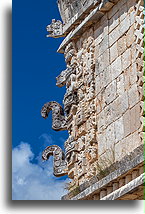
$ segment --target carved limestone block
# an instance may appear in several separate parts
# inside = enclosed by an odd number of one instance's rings
[[[70,192],[74,190],[79,184],[78,183],[78,179],[77,181],[76,176],[69,184],[69,188],[68,189]],[[74,173],[75,173],[75,172],[74,171]]]
[[[74,68],[76,68],[78,65],[78,60],[76,56],[76,55],[77,54],[73,55],[72,60],[71,58],[70,65]]]
[[[86,75],[85,74],[84,80],[85,78],[84,84],[88,87],[90,87],[91,84],[94,80],[94,73],[91,72],[89,73]]]
[[[76,167],[74,165],[77,161],[78,163],[78,157],[80,152],[84,150],[85,146],[85,137],[83,136],[76,141],[73,140],[75,139],[71,136],[70,135],[68,139],[65,143],[66,159],[68,167],[69,172],[69,176],[71,179],[74,174],[74,169],[72,168]]]
[[[77,92],[78,98],[78,100],[79,102],[84,99],[85,95],[85,89],[84,85],[81,85],[78,90]]]
[[[86,123],[84,123],[78,127],[78,131],[77,135],[78,133],[77,137],[84,136],[86,133],[87,132],[86,127]]]
[[[96,168],[93,164],[92,162],[91,165],[89,163],[87,169],[87,174],[85,175],[86,179],[92,178],[95,174],[96,176]]]
[[[78,161],[78,152],[72,151],[70,153],[69,151],[66,155],[66,159],[68,167],[69,170],[71,166],[71,169],[73,164],[74,166],[74,163]]]
[[[94,98],[95,96],[95,86],[94,82],[91,82],[90,87],[87,87],[86,90],[87,95],[85,96],[88,98],[86,98],[88,101]]]
[[[86,146],[92,145],[92,144],[96,142],[96,129],[92,129],[94,128],[90,129],[90,130],[91,131],[87,132],[86,137]]]
[[[79,152],[84,150],[85,148],[85,136],[82,136],[77,140],[78,144],[78,150]]]
[[[71,131],[71,135],[75,138],[75,134],[76,120],[76,115],[75,115],[77,110],[77,106],[76,105],[72,105],[70,111],[68,115],[66,116],[67,126],[68,131]],[[73,132],[75,133],[72,133]]]
[[[73,115],[75,115],[77,110],[77,105],[72,105],[71,108],[71,112],[69,112]]]
[[[71,166],[67,168],[69,169],[68,172],[68,177],[71,179],[74,179],[75,177],[75,167],[71,168],[73,167]],[[75,180],[71,181],[73,182]]]
[[[72,43],[74,42],[70,42],[66,47],[64,53],[66,63],[69,65],[71,64],[71,66],[74,62],[74,61],[71,63],[72,58],[75,57],[76,57],[76,53],[74,44]],[[76,65],[76,60],[75,63]]]
[[[88,53],[87,56],[86,67],[87,69],[91,69],[94,68],[95,64],[94,57],[94,49],[93,51]]]
[[[59,76],[56,77],[57,83],[55,84],[59,87],[63,87],[66,83],[66,70],[65,70],[61,72]]]
[[[91,115],[96,112],[96,108],[95,101],[94,99],[92,100],[88,103],[88,109],[89,115]]]
[[[49,35],[47,35],[47,37],[51,37],[56,38],[65,36],[63,34],[63,25],[61,21],[59,20],[52,19],[52,23],[46,27],[47,31],[48,31]]]
[[[84,116],[84,112],[82,107],[78,112],[77,110],[76,119],[76,125],[78,126],[82,125],[85,121],[86,120]]]
[[[66,84],[67,90],[69,93],[74,92],[72,91],[76,91],[76,76],[73,72],[69,77]]]
[[[91,66],[94,65],[94,59],[95,47],[95,43],[93,38],[91,37],[89,37],[87,43],[87,47],[86,47],[88,55],[87,56],[87,60],[88,58],[87,63],[87,67],[89,68],[93,67]]]
[[[56,177],[59,177],[67,174],[67,165],[65,160],[65,156],[61,148],[60,147],[56,145],[51,145],[53,146],[49,146],[43,151],[42,155],[42,159],[45,161],[48,160],[50,156],[53,156],[54,160],[53,158],[53,166],[54,172],[53,172]]]
[[[73,69],[69,66],[67,66],[67,69],[61,72],[59,76],[56,77],[57,83],[55,84],[59,87],[63,87],[66,83],[67,79],[69,78],[71,74],[75,73],[75,70]]]
[[[78,176],[78,178],[82,176],[86,173],[86,166],[87,164],[85,154],[83,150],[82,152],[78,153],[78,162],[76,164]]]
[[[75,140],[77,140],[78,132],[78,127],[76,126],[74,122],[73,121],[70,134],[74,137]],[[75,117],[75,116],[74,115],[74,117]]]
[[[68,167],[69,170],[70,166],[73,167],[71,166],[75,164],[74,163],[78,160],[77,158],[78,148],[78,144],[75,140],[74,142],[74,137],[70,135],[66,142],[65,143],[65,147],[66,159]]]
[[[143,40],[144,36],[144,24],[143,26],[144,20],[144,4],[143,0],[140,1],[139,0],[136,6],[136,10],[135,23],[135,30],[134,35],[135,33],[136,50],[136,56],[137,70],[143,73],[144,68],[143,64],[144,58],[144,38]],[[143,74],[142,75],[143,77]]]
[[[86,158],[89,163],[92,163],[98,159],[98,151],[96,147],[94,146],[89,146],[85,151]]]
[[[69,152],[74,151],[78,151],[78,144],[75,140],[74,142],[74,137],[70,135],[68,139],[66,140],[65,145],[65,150],[66,154]]]
[[[76,85],[77,89],[81,89],[79,88],[84,87],[84,80],[83,75],[79,75],[78,77],[77,75],[76,81]]]
[[[79,63],[77,67],[76,68],[76,73],[77,77],[76,77],[78,81],[81,76],[82,78],[83,72],[83,66]]]
[[[83,106],[84,112],[84,117],[87,118],[90,116],[90,112],[88,110],[90,102],[85,101],[84,104],[84,108]]]
[[[64,97],[63,104],[64,102],[64,109],[67,114],[69,114],[69,112],[71,108],[72,105],[76,105],[77,103],[77,93],[75,92],[66,92],[65,96]]]
[[[80,63],[82,61],[83,53],[83,49],[80,49],[77,53],[77,57]]]
[[[86,122],[86,128],[89,133],[91,129],[96,129],[97,131],[96,127],[97,129],[97,122],[96,115],[94,112],[88,119]]]
[[[44,105],[41,110],[41,115],[45,120],[48,116],[50,111],[52,110],[52,129],[56,130],[54,131],[66,130],[67,128],[66,120],[65,118],[63,109],[60,104],[54,101],[50,101],[52,102],[49,102],[45,104]]]

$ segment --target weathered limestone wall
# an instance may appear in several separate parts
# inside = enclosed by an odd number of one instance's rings
[[[81,16],[88,8],[94,4],[94,0],[72,0],[74,1],[70,0],[58,0],[58,5],[59,9],[63,22],[65,25],[73,19],[73,20],[79,16]]]
[[[46,27],[51,37],[55,37],[66,36],[59,48],[57,52],[64,53],[66,64],[66,70],[62,71],[58,77],[56,85],[59,87],[66,86],[66,92],[64,96],[64,109],[56,102],[50,102],[44,105],[41,113],[44,118],[48,117],[49,110],[52,110],[53,118],[53,123],[52,128],[57,131],[67,129],[69,134],[69,138],[65,143],[65,153],[57,146],[50,146],[44,151],[43,158],[48,159],[50,155],[54,155],[54,175],[59,176],[67,174],[72,180],[68,187],[69,191],[77,196],[72,195],[64,198],[75,200],[115,200],[117,197],[121,200],[129,199],[131,194],[121,195],[123,190],[125,192],[135,189],[134,199],[142,198],[143,180],[143,139],[144,127],[143,123],[144,115],[143,106],[144,98],[143,94],[144,72],[143,68],[144,56],[143,36],[144,30],[144,0],[92,0],[88,1],[68,0],[59,0],[58,4],[63,22],[52,19],[52,24]],[[93,190],[97,193],[96,199]],[[96,183],[92,182],[94,178]]]
[[[69,176],[74,179],[75,185],[79,185],[113,163],[122,159],[125,155],[130,153],[143,142],[142,131],[143,133],[143,81],[142,77],[143,71],[143,8],[143,1],[130,0],[130,1],[121,0],[94,25],[86,30],[79,39],[75,39],[72,45],[75,53],[72,58],[70,64],[74,65],[74,59],[76,62],[76,75],[70,85],[74,84],[77,92],[78,103],[75,112],[70,113],[72,122],[69,122],[70,130],[70,134],[78,145],[79,151],[75,155],[75,160],[71,161],[68,166]],[[140,50],[138,51],[138,45]]]
[[[124,157],[121,161],[115,164],[111,171],[109,166],[109,172],[107,176],[103,175],[101,179],[98,175],[94,176],[89,180],[87,180],[77,188],[70,192],[66,195],[62,197],[62,200],[132,200],[143,199],[144,190],[143,192],[144,178],[145,174],[144,173],[144,168],[143,163],[144,157],[142,153],[143,149],[143,144],[128,155]]]
[[[132,1],[119,1],[94,27],[95,51],[95,82],[96,86],[95,90],[96,94],[96,98],[97,128],[98,152],[99,160],[106,160],[105,163],[108,164],[111,162],[122,160],[123,156],[131,152],[143,142],[142,134],[143,128],[142,118],[143,110],[143,88],[139,87],[143,86],[143,6],[139,7],[141,0],[136,5],[136,1],[130,0]],[[139,45],[141,51],[138,54],[137,46]],[[141,57],[141,66],[137,63]],[[142,21],[141,26],[137,21]],[[138,19],[142,16],[142,20]],[[138,36],[142,41],[139,41]]]

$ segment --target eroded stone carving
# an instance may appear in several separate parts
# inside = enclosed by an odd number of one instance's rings
[[[45,104],[44,105],[41,110],[41,116],[45,119],[47,118],[50,111],[52,110],[52,129],[54,129],[56,131],[65,130],[67,129],[65,117],[64,112],[62,106],[58,103],[54,101],[50,101],[52,102],[49,102]]]
[[[53,156],[54,158],[53,162],[53,166],[54,172],[53,172],[56,177],[59,177],[67,174],[67,164],[66,162],[64,153],[60,147],[56,145],[51,145],[53,146],[49,146],[43,151],[42,155],[42,159],[45,161],[48,160],[50,156]]]
[[[63,33],[63,25],[61,21],[59,20],[52,19],[52,23],[46,27],[46,28],[49,33],[50,34],[46,36],[48,37],[51,37],[56,38],[64,36]]]
[[[65,143],[65,146],[66,158],[68,165],[70,165],[75,164],[73,163],[77,161],[78,146],[78,142],[74,140],[75,139],[71,136],[70,135],[68,139]]]
[[[76,61],[73,61],[73,63],[71,62],[72,58],[75,58],[76,53],[75,49],[74,44],[73,42],[70,42],[66,47],[64,52],[65,60],[67,64],[73,66],[74,65],[75,66]]]
[[[64,70],[60,73],[60,75],[56,77],[57,83],[56,81],[56,86],[61,87],[63,87],[66,83],[66,76],[67,70],[68,69]]]
[[[66,92],[65,96],[64,97],[63,104],[64,102],[64,108],[66,113],[69,114],[70,109],[72,105],[76,105],[77,103],[77,93],[75,92],[73,92],[69,91],[71,92]]]
[[[143,26],[144,20],[144,4],[143,0],[139,0],[137,5],[136,6],[136,11],[135,28],[135,32],[136,50],[136,59],[137,77],[137,85],[139,94],[140,102],[140,124],[139,135],[142,142],[143,144],[144,140],[144,136],[145,128],[144,117],[143,104],[145,99],[144,92],[145,77],[144,66],[145,61],[144,50],[144,24]]]
[[[95,159],[96,161],[98,157],[97,148],[96,148],[93,146],[89,146],[85,152],[86,152],[86,157],[89,163],[91,163],[95,161]]]
[[[86,160],[85,153],[86,152],[82,151],[78,153],[78,161],[76,165],[77,169],[78,177],[79,178],[85,174],[86,174],[86,168],[87,164]]]
[[[59,0],[60,9],[64,16],[63,25],[60,21],[52,20],[52,24],[47,26],[47,30],[50,34],[49,37],[56,37],[63,36],[63,30],[68,35],[61,45],[58,51],[64,54],[66,65],[66,69],[62,71],[58,77],[56,77],[57,81],[56,86],[61,87],[66,86],[66,93],[63,100],[64,106],[64,112],[60,105],[53,102],[44,106],[41,113],[45,119],[48,115],[49,111],[52,110],[53,118],[53,130],[61,130],[68,129],[69,137],[65,143],[65,154],[56,146],[47,147],[44,155],[44,159],[48,159],[50,155],[54,155],[54,174],[60,176],[67,173],[68,177],[73,179],[72,184],[78,186],[87,181],[99,172],[99,166],[102,174],[104,169],[104,164],[110,164],[112,160],[118,161],[118,154],[122,148],[130,152],[131,145],[130,141],[137,143],[139,142],[137,134],[143,139],[144,126],[143,119],[144,114],[143,107],[144,96],[143,95],[143,56],[143,0],[138,0],[125,2],[126,6],[120,10],[118,16],[120,24],[113,28],[111,22],[115,16],[110,11],[112,7],[119,7],[111,4],[119,2],[118,0],[114,1],[97,0],[93,1],[93,7],[90,11],[90,14],[86,14],[84,20],[82,15],[79,23],[72,25],[77,17],[76,17],[72,16],[76,9],[80,3],[76,0]],[[141,105],[137,104],[136,107],[132,105],[134,98],[132,90],[134,86],[138,91]],[[113,83],[111,102],[107,102],[108,98],[108,93],[111,94],[110,87]],[[135,120],[141,122],[140,129],[135,127]],[[116,35],[117,28],[119,30],[118,39],[114,40],[112,35]],[[124,8],[128,8],[128,15],[122,16]],[[99,21],[97,17],[103,13],[105,13],[103,18]],[[81,0],[84,5],[91,1]],[[102,6],[95,8],[100,1]],[[139,121],[139,117],[135,118],[138,113],[141,117]],[[124,141],[129,144],[128,149]],[[102,166],[100,160],[104,160]],[[93,15],[94,10],[98,11]],[[72,8],[73,13],[69,13]],[[125,119],[129,117],[129,122]],[[112,153],[110,147],[114,149]],[[73,17],[73,20],[68,20]],[[138,97],[138,92],[135,96]]]
[[[68,66],[67,69],[62,71],[59,76],[56,77],[57,83],[55,84],[59,87],[63,87],[66,83],[67,80],[70,76],[72,74],[75,72],[72,68]]]

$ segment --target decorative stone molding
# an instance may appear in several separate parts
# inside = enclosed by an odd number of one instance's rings
[[[127,194],[128,196],[128,193],[138,188],[139,186],[144,185],[144,181],[145,173],[142,174],[138,177],[131,181],[125,185],[124,185],[120,188],[114,191],[106,196],[101,198],[100,200],[114,200],[118,199],[118,200],[122,197]],[[143,192],[143,187],[142,190]],[[131,196],[130,199],[132,198]]]
[[[145,81],[144,72],[144,35],[144,2],[143,0],[139,0],[136,6],[135,27],[135,34],[136,52],[136,59],[137,77],[137,85],[139,93],[140,103],[140,126],[139,133],[140,137],[142,140],[143,143],[144,139],[144,134],[143,134],[145,130],[144,129],[144,103],[144,85]]]
[[[60,147],[56,145],[51,145],[53,146],[49,146],[43,151],[42,155],[42,159],[45,161],[48,160],[50,156],[53,156],[54,160],[53,161],[53,168],[54,172],[53,172],[56,177],[58,177],[63,176],[67,174],[67,164],[65,160],[65,156],[64,153]]]
[[[116,182],[118,183],[120,179],[124,178],[126,179],[126,183],[130,182],[132,179],[132,173],[133,173],[135,169],[137,169],[140,176],[144,172],[143,167],[143,165],[144,157],[142,153],[143,145],[141,145],[141,146],[137,148],[130,154],[126,156],[119,162],[114,164],[108,168],[104,169],[104,173],[105,172],[109,174],[101,179],[101,175],[102,174],[93,176],[91,179],[85,182],[77,188],[77,192],[75,189],[66,195],[62,197],[62,200],[96,200],[92,198],[94,195],[99,194],[99,196],[97,200],[100,200],[100,191],[108,189],[108,194],[110,194],[109,192],[109,188],[111,189],[111,192],[113,192],[113,188],[110,188],[114,185],[112,184]],[[117,189],[119,189],[119,185],[118,184]],[[135,176],[138,177],[138,174]],[[130,179],[129,175],[131,175]]]
[[[54,131],[66,130],[67,128],[67,126],[64,113],[63,109],[60,104],[54,101],[50,101],[52,102],[49,102],[45,104],[44,105],[41,110],[41,116],[45,119],[47,118],[50,111],[52,110],[52,129],[56,130]]]
[[[61,16],[62,19],[65,24],[67,24],[69,22],[73,23],[73,19],[74,20],[78,18],[78,16],[82,15],[83,11],[84,12],[92,6],[93,6],[94,0],[88,0],[90,1],[83,0],[77,1],[79,0],[59,0],[57,1],[59,9]]]
[[[66,93],[64,97],[63,104],[64,102],[64,108],[66,113],[69,114],[70,108],[71,110],[72,105],[76,105],[77,103],[77,93],[75,92],[66,92]]]
[[[64,26],[65,31],[67,32],[67,36],[66,37],[61,44],[57,51],[57,52],[62,53],[64,53],[64,50],[67,44],[68,44],[73,40],[76,38],[80,37],[86,29],[86,28],[90,27],[93,23],[95,23],[101,19],[105,13],[111,9],[119,0],[104,0],[100,1],[96,0],[98,1],[94,1],[94,6],[90,8],[90,13],[87,13],[88,15],[82,19],[81,18],[81,23],[79,19],[78,22],[80,24],[73,25],[76,26],[74,29],[74,26],[72,31],[69,25],[69,28],[67,25],[66,27]],[[70,22],[72,26],[76,20],[77,18],[75,19],[74,19]],[[95,5],[98,4],[97,6]],[[75,16],[77,17],[79,16]]]

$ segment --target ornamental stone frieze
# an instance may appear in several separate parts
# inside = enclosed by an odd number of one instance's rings
[[[144,119],[144,95],[143,91],[144,81],[144,49],[143,45],[144,29],[144,4],[143,0],[79,0],[58,0],[58,5],[62,21],[57,21],[53,19],[51,24],[47,26],[47,31],[50,33],[48,37],[65,37],[57,51],[64,54],[66,65],[66,69],[60,72],[56,79],[56,85],[59,87],[66,87],[66,92],[63,100],[64,108],[54,101],[46,103],[41,110],[41,114],[43,118],[47,118],[50,111],[52,111],[52,128],[56,131],[67,130],[69,135],[68,139],[64,143],[64,152],[56,145],[47,147],[44,151],[42,156],[44,160],[48,160],[50,155],[53,155],[54,175],[59,176],[67,175],[71,180],[68,186],[69,193],[61,199],[68,200],[130,200],[143,199],[143,159]]]

